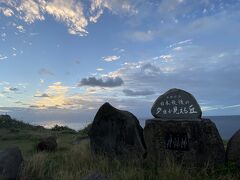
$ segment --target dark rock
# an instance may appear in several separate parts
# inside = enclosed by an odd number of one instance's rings
[[[227,146],[226,155],[226,161],[236,163],[239,167],[240,165],[240,130],[238,130],[231,138],[228,142]]]
[[[108,103],[104,103],[100,108],[97,113],[95,117],[89,134],[90,136],[90,140],[91,148],[95,153],[99,153],[104,154],[110,157],[119,156],[125,156],[133,158],[134,157],[142,157],[145,153],[145,145],[143,137],[143,130],[139,123],[138,119],[130,112],[126,111],[119,110],[113,107]]]
[[[208,163],[214,165],[220,164],[224,163],[224,159],[225,154],[223,142],[215,125],[212,121],[208,119],[184,120],[168,120],[155,119],[151,120],[147,120],[146,125],[144,129],[144,136],[148,152],[147,159],[151,162],[159,164],[163,164],[168,160],[172,160],[177,163],[185,165],[196,166],[203,166]]]
[[[97,172],[93,172],[91,173],[82,179],[85,180],[108,180],[108,178],[102,174]]]
[[[201,118],[202,112],[200,107],[195,98],[189,93],[183,90],[179,89],[171,89],[165,93],[157,98],[157,99],[154,103],[151,110],[152,115],[157,118],[170,119],[192,119]]]
[[[8,148],[0,151],[0,179],[2,178],[6,179],[11,180],[19,179],[19,175],[23,161],[23,159],[20,149],[16,147],[12,148]]]
[[[43,138],[37,145],[37,151],[55,151],[57,149],[57,145],[56,138],[52,136],[49,137],[45,138]]]

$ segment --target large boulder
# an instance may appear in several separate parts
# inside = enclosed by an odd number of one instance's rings
[[[57,145],[56,138],[52,136],[51,136],[49,137],[48,137],[41,139],[39,143],[37,145],[37,151],[55,151],[57,149]]]
[[[23,158],[21,152],[18,147],[14,147],[12,148],[8,148],[0,151],[0,179],[3,178],[3,179],[12,180],[19,179],[19,175],[23,161]]]
[[[240,130],[238,130],[231,138],[228,142],[227,146],[226,155],[226,161],[236,163],[239,167],[240,165]]]
[[[123,157],[142,157],[146,153],[144,140],[143,135],[143,130],[139,123],[138,119],[131,113],[127,111],[118,110],[112,106],[108,103],[104,103],[100,108],[97,113],[95,117],[89,134],[90,138],[91,149],[96,153],[104,154],[110,157],[120,156]]]
[[[199,119],[191,120],[187,119],[175,120],[169,120],[153,119],[151,120],[147,120],[144,130],[144,136],[148,152],[147,158],[149,162],[153,162],[161,165],[162,164],[169,160],[172,160],[176,163],[192,166],[203,166],[208,163],[214,165],[222,164],[225,160],[225,152],[223,142],[215,125],[211,120],[207,119]]]

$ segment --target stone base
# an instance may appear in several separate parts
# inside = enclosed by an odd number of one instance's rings
[[[207,119],[180,120],[171,120],[154,119],[150,120],[147,120],[144,130],[144,137],[147,148],[147,158],[150,162],[154,162],[158,164],[164,164],[168,160],[172,160],[177,163],[184,165],[193,166],[203,166],[208,163],[216,165],[224,163],[225,159],[225,153],[224,146],[223,142],[215,125],[211,120]]]

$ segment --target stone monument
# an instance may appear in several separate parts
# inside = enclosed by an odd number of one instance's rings
[[[116,158],[115,157],[120,159],[124,158],[141,158],[145,155],[146,151],[143,135],[143,130],[139,123],[138,119],[131,113],[127,111],[120,110],[115,108],[108,103],[104,103],[99,109],[95,117],[93,122],[89,133],[90,137],[90,142],[92,151],[98,154],[102,154],[111,158]]]
[[[202,112],[200,107],[195,98],[189,93],[180,89],[171,89],[159,97],[153,105],[151,110],[152,114],[155,118],[153,119],[147,120],[144,130],[144,137],[148,153],[147,158],[150,162],[154,162],[161,165],[168,160],[172,160],[177,163],[184,165],[197,166],[203,166],[208,163],[215,164],[219,164],[224,163],[224,158],[225,154],[223,142],[214,123],[210,119],[201,119]]]
[[[159,97],[157,99],[154,103],[151,110],[152,115],[156,118],[177,119],[175,120],[184,119],[194,119],[201,118],[202,112],[200,107],[195,98],[189,93],[183,90],[177,89],[171,89]]]

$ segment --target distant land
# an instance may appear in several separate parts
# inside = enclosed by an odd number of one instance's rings
[[[61,126],[67,126],[75,130],[83,129],[85,127],[90,123],[92,122],[94,117],[93,117],[89,119],[85,119],[82,117],[76,118],[73,120],[68,120],[67,118],[59,119],[49,119],[49,121],[46,120],[46,117],[42,122],[39,118],[36,122],[34,118],[32,120],[26,119],[28,120],[21,118],[20,120],[19,118],[14,116],[15,115],[11,115],[12,117],[22,121],[25,122],[35,125],[39,125],[43,126],[47,128],[51,128],[55,125],[57,124]],[[239,128],[240,130],[240,115],[229,115],[225,116],[205,116],[202,118],[208,118],[212,120],[216,125],[222,138],[225,139],[229,139]],[[145,121],[148,119],[154,118],[152,117],[148,117],[142,118],[138,118],[142,127],[146,126],[145,125]]]

